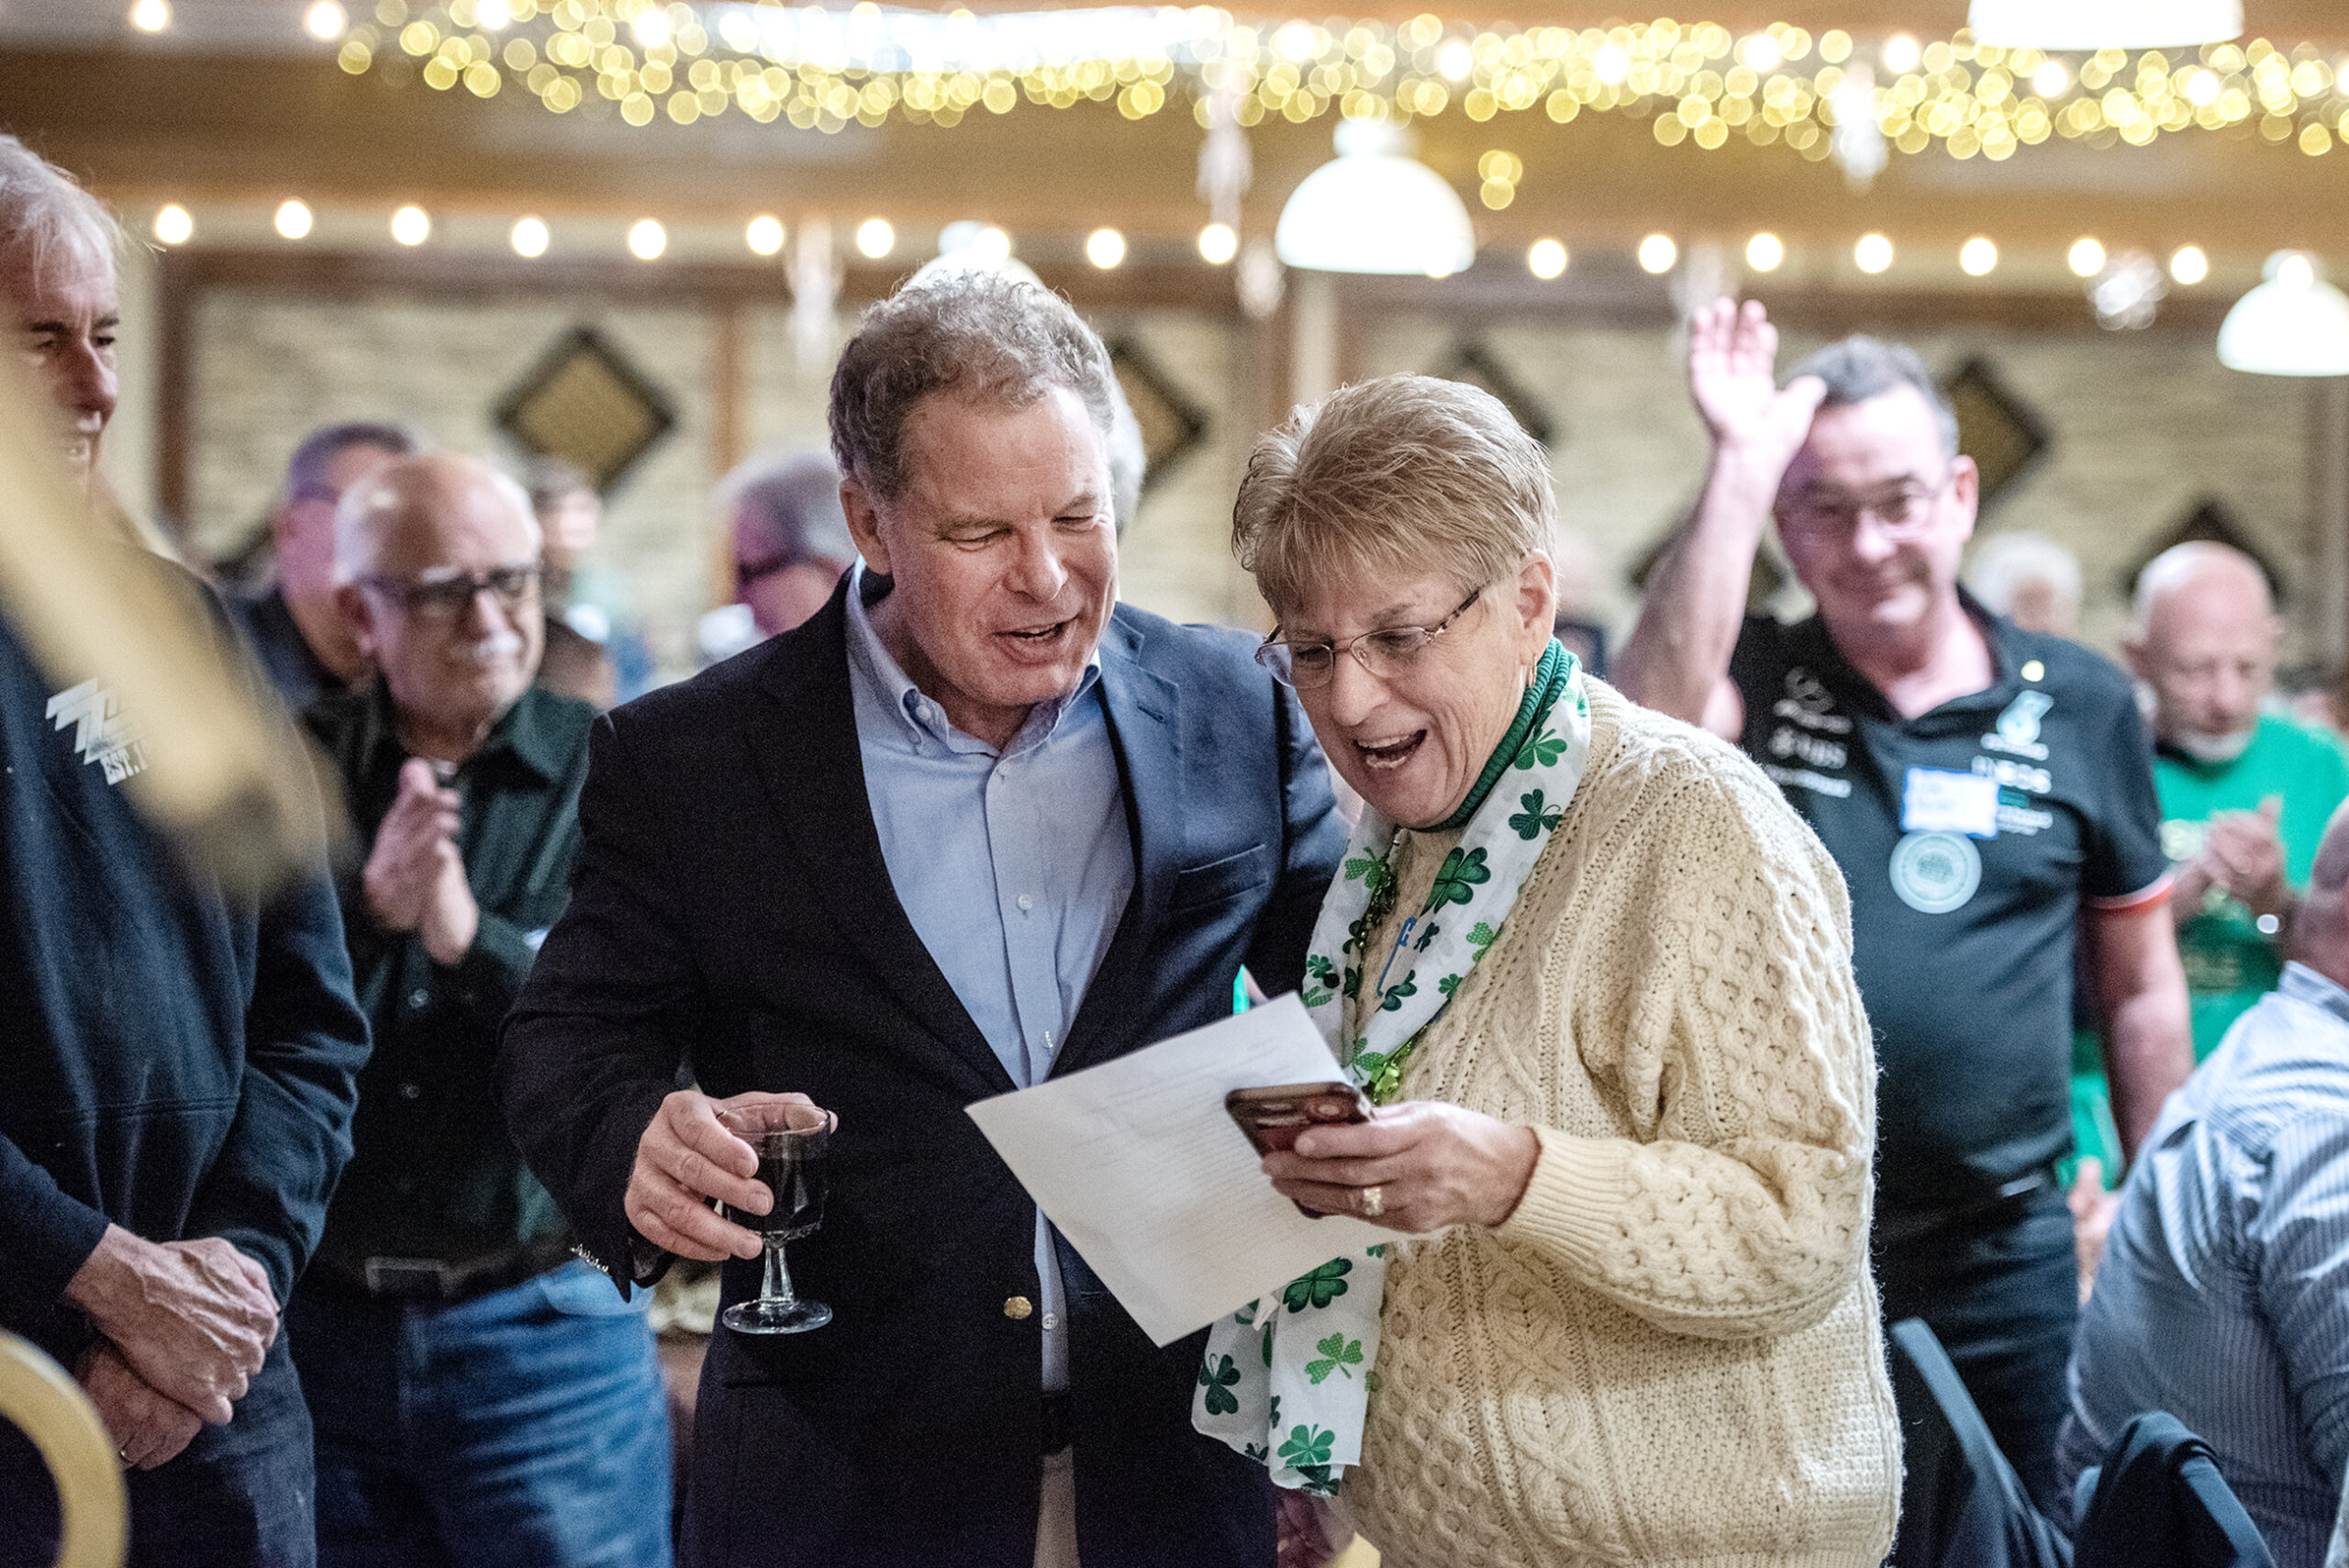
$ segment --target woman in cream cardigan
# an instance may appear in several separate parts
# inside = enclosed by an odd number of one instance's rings
[[[1846,889],[1822,847],[1740,752],[1636,706],[1582,672],[1553,639],[1554,504],[1545,456],[1495,398],[1455,383],[1402,375],[1345,388],[1259,440],[1235,508],[1235,546],[1279,618],[1259,658],[1297,691],[1326,752],[1367,806],[1313,941],[1304,999],[1348,1071],[1382,1107],[1369,1124],[1315,1128],[1264,1164],[1276,1188],[1309,1209],[1371,1218],[1397,1240],[1341,1257],[1216,1328],[1200,1377],[1197,1423],[1267,1462],[1298,1514],[1307,1495],[1332,1496],[1394,1568],[1541,1568],[1586,1563],[1876,1565],[1893,1541],[1899,1447],[1866,1259],[1875,1065],[1852,970]]]

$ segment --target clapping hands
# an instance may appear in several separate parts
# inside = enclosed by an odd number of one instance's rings
[[[2255,916],[2283,916],[2290,900],[2278,828],[2281,799],[2270,795],[2254,811],[2220,812],[2211,817],[2201,851],[2179,871],[2176,896],[2182,914],[2198,910],[2210,888],[2216,887],[2243,903]]]
[[[412,757],[401,766],[398,795],[380,825],[362,877],[365,899],[377,925],[386,931],[416,931],[435,962],[453,966],[470,950],[478,929],[479,914],[455,840],[459,826],[459,798],[454,791],[442,787],[427,761]]]

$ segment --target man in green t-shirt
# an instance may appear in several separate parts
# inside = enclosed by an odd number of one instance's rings
[[[2349,756],[2332,737],[2260,710],[2272,684],[2280,631],[2266,577],[2251,558],[2223,544],[2193,541],[2169,549],[2147,566],[2138,581],[2132,629],[2123,645],[2129,664],[2154,695],[2155,781],[2163,814],[2162,845],[2177,870],[2172,897],[2190,996],[2196,1059],[2210,1054],[2237,1016],[2277,984],[2293,903],[2307,881],[2325,824],[2349,791]]]

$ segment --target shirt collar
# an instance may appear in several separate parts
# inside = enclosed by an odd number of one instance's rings
[[[926,695],[906,674],[879,636],[868,610],[891,590],[889,578],[869,572],[861,560],[852,568],[846,601],[849,654],[852,675],[899,723],[916,751],[928,744],[957,751],[993,752],[995,749],[953,727],[939,703]],[[1064,717],[1098,684],[1101,666],[1097,643],[1074,691],[1037,705],[1003,755],[1012,755],[1049,740]]]
[[[2298,962],[2289,962],[2283,968],[2277,989],[2280,993],[2296,1000],[2322,1008],[2344,1023],[2349,1023],[2349,992],[2331,979]]]
[[[534,684],[526,686],[521,695],[494,726],[481,746],[462,766],[471,773],[500,758],[508,758],[541,783],[555,779],[564,761],[544,719],[550,695]],[[372,765],[387,755],[394,769],[409,755],[399,738],[396,712],[386,682],[378,674],[368,705],[369,715],[365,751]]]
[[[2019,667],[2024,656],[2017,641],[2020,632],[2011,623],[1987,610],[1962,584],[1956,588],[1961,608],[1982,635],[1993,667],[1990,684],[1980,691],[1954,697],[1913,719],[1902,719],[1871,681],[1850,664],[1826,626],[1823,617],[1815,612],[1806,624],[1815,639],[1814,653],[1819,674],[1831,685],[1875,710],[1878,716],[1897,724],[1914,723],[1942,715],[2005,707],[2020,688]]]

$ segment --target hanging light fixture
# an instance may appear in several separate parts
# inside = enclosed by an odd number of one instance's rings
[[[2218,357],[2229,368],[2252,373],[2291,376],[2349,376],[2349,296],[2324,281],[2316,258],[2305,251],[2285,250],[2267,258],[2264,281],[2235,304],[2222,324],[2218,339]]]
[[[2132,50],[2214,43],[2237,38],[2243,30],[2241,0],[1971,0],[1968,26],[1978,43],[2007,49],[2032,48],[2043,50]]]
[[[1476,254],[1474,232],[1465,206],[1448,181],[1411,157],[1411,138],[1397,127],[1366,120],[1348,120],[1338,127],[1335,140],[1339,157],[1310,173],[1289,196],[1274,236],[1278,260],[1293,267],[1345,272],[1446,276],[1469,267]]]

